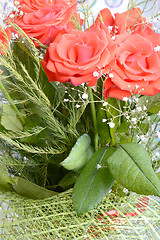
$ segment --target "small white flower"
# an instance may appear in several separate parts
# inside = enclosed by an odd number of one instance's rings
[[[83,99],[88,99],[88,94],[87,93],[83,93],[82,96]]]
[[[11,15],[8,17],[13,18],[16,16],[14,14],[9,14]]]
[[[21,17],[23,15],[23,11],[21,10],[19,14]]]
[[[155,53],[156,52],[160,51],[160,46],[158,44],[154,49]]]
[[[96,77],[100,76],[99,75],[99,74],[96,70],[94,73],[93,71],[93,76]]]
[[[132,118],[131,120],[135,125],[137,121],[137,118]]]
[[[142,111],[142,107],[137,107],[137,111],[140,112]]]
[[[126,194],[129,192],[128,189],[124,188],[123,187],[123,192]]]
[[[108,28],[111,32],[113,27],[113,26],[108,26]]]
[[[76,108],[80,108],[81,106],[78,104],[76,104]]]
[[[20,4],[20,2],[19,1],[15,1],[14,3],[16,6]]]
[[[41,53],[39,56],[40,59],[43,59],[44,57],[43,53],[42,55]]]
[[[102,119],[102,122],[106,122],[108,120],[106,119]]]
[[[100,169],[101,167],[101,165],[99,164],[97,164],[97,169]]]
[[[123,101],[128,101],[128,97],[123,97]]]
[[[142,136],[141,134],[140,139],[145,142],[147,141],[147,138],[143,135]]]
[[[139,87],[139,85],[135,85],[135,89],[138,89]]]
[[[143,110],[147,110],[147,107],[145,106],[143,106]]]
[[[107,106],[108,104],[108,102],[103,102],[103,106]]]
[[[69,101],[69,99],[65,99],[62,101],[67,102]]]
[[[115,123],[111,122],[109,123],[108,123],[110,128],[114,128],[115,127]]]
[[[109,78],[113,78],[114,77],[113,73],[109,73],[108,77],[109,75]]]
[[[80,12],[80,18],[83,20],[85,20],[85,16],[83,12]]]

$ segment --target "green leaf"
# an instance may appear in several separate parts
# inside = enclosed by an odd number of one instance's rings
[[[159,180],[160,180],[160,172],[157,172],[156,174]]]
[[[88,134],[84,134],[78,139],[76,143],[71,150],[71,151],[68,157],[62,162],[61,161],[61,165],[67,169],[68,170],[77,170],[83,167],[88,161],[92,155],[93,154],[93,150],[91,146],[90,147],[91,140],[89,135]]]
[[[64,178],[55,186],[58,187],[56,186],[63,188],[61,189],[66,190],[72,187],[74,184],[78,176],[79,175],[75,172],[71,171],[64,176]]]
[[[43,90],[43,91],[47,97],[50,101],[51,105],[52,104],[51,108],[52,106],[57,108],[57,107],[60,103],[60,102],[62,99],[65,93],[65,87],[61,83],[58,85],[57,86],[55,82],[49,82],[47,77],[46,74],[42,68],[42,66],[41,66],[39,78],[39,82],[41,87]]]
[[[58,194],[57,192],[52,191],[48,190],[45,188],[37,185],[27,180],[20,177],[14,177],[14,179],[15,183],[12,185],[16,193],[25,197],[32,199],[43,199],[51,197]]]
[[[108,148],[104,147],[99,150],[95,152],[86,165],[79,176],[73,189],[73,203],[78,215],[80,215],[90,210],[98,204],[106,195],[108,193],[114,182],[114,180],[106,164],[107,162],[107,158],[116,150],[112,147],[107,150],[107,149]]]
[[[128,133],[129,131],[129,129],[130,123],[129,123],[125,121],[126,122],[122,122],[118,128],[116,132],[119,133]]]
[[[107,160],[110,171],[115,179],[123,186],[129,190],[135,192],[139,194],[151,195],[155,195],[160,196],[160,182],[157,177],[152,167],[151,161],[147,151],[139,144],[133,143],[129,143],[125,144],[121,144],[113,154]]]
[[[7,167],[1,162],[0,163],[0,191],[13,191],[12,186],[11,188],[11,184],[13,183],[13,181],[10,177],[8,173]]]
[[[4,127],[8,130],[10,130],[14,132],[18,132],[23,130],[23,127],[17,116],[16,112],[13,110],[11,106],[7,104],[3,104],[2,106],[2,110],[1,123],[3,126]]]

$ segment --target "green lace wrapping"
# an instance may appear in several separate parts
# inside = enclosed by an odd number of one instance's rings
[[[158,197],[139,196],[135,194],[121,198],[111,193],[101,203],[97,208],[79,217],[77,215],[73,208],[71,194],[72,196],[72,189],[57,196],[48,199],[35,201],[23,198],[14,193],[5,193],[0,195],[0,201],[1,205],[0,210],[0,239],[55,239],[125,239],[160,239],[160,201]]]

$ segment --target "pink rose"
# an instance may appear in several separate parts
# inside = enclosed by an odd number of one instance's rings
[[[97,80],[106,70],[111,61],[113,60],[115,52],[115,45],[110,36],[105,30],[96,27],[91,30],[83,31],[76,30],[72,30],[68,33],[64,34],[59,34],[54,41],[48,48],[43,61],[42,60],[42,65],[48,77],[49,81],[70,82],[74,85],[78,85],[83,83],[88,82],[90,86],[94,86],[96,84]]]
[[[72,4],[68,3],[64,0],[56,0],[52,3],[51,4],[49,0],[41,1],[43,0],[23,0],[22,2],[21,0],[22,8],[22,9],[26,11],[27,13],[20,17],[15,20],[15,23],[30,37],[36,38],[38,40],[43,44],[49,45],[49,43],[53,41],[57,34],[62,31],[62,33],[68,31],[68,26],[72,16],[72,14],[75,14],[77,9],[76,10],[77,4]],[[24,1],[24,5],[23,7],[23,3]]]
[[[113,26],[114,22],[114,19],[109,9],[107,8],[103,9],[102,9],[98,15],[94,23],[91,27],[91,28],[95,26],[100,26],[102,22],[105,26]]]
[[[19,10],[21,10],[25,13],[28,13],[39,10],[41,8],[51,5],[53,5],[52,1],[48,0],[20,0],[18,1],[19,3]],[[17,1],[18,0],[14,0],[14,5],[17,6],[17,3],[16,5]]]
[[[18,1],[19,3],[19,10],[21,10],[25,13],[28,13],[39,10],[40,8],[44,8],[44,7],[52,5],[56,3],[56,0],[29,0],[20,0]],[[66,1],[68,4],[72,4],[72,5],[77,3],[77,1],[75,0],[70,0]],[[14,0],[14,5],[17,6],[17,1],[18,0]]]
[[[160,92],[160,34],[153,31],[147,32],[142,30],[138,33],[132,34],[125,32],[117,36],[115,42],[117,44],[116,59],[115,66],[110,71],[111,75],[107,75],[104,86],[105,89],[104,94],[105,98],[109,97],[118,98],[124,100],[124,98],[129,97],[132,93],[152,96]]]
[[[127,12],[121,13],[117,13],[115,14],[115,18],[113,26],[113,33],[117,35],[118,34],[122,33],[129,30],[135,32],[135,31],[137,32],[142,29],[144,30],[144,28],[146,29],[150,28],[148,29],[152,28],[152,24],[150,23],[147,24],[146,19],[147,18],[142,17],[142,12],[140,8],[133,8],[130,10],[125,11]]]

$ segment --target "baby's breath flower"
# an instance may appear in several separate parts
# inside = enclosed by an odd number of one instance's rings
[[[80,108],[81,106],[78,104],[76,104],[76,108]]]
[[[128,101],[128,97],[123,97],[123,101]]]
[[[88,99],[88,94],[87,93],[83,93],[82,96],[83,99]]]
[[[107,106],[109,104],[107,102],[103,102],[103,106]]]
[[[160,51],[160,46],[158,44],[154,49],[155,53],[156,52]]]
[[[101,167],[101,165],[99,164],[97,164],[97,169],[100,169]]]
[[[115,127],[115,123],[111,122],[109,123],[108,123],[110,128],[114,128]]]
[[[137,118],[132,118],[131,120],[133,123],[134,124],[138,123],[137,122]]]
[[[113,73],[109,73],[108,77],[109,75],[109,78],[113,78],[114,77]]]
[[[106,119],[102,119],[102,122],[106,122],[108,120]]]
[[[67,102],[69,101],[69,99],[65,99],[62,101]]]
[[[93,71],[93,76],[96,77],[100,76],[99,75],[99,74],[96,70],[94,73]]]

